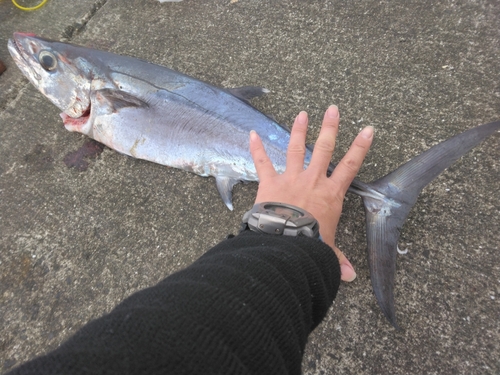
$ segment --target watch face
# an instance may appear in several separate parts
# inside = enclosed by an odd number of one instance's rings
[[[280,205],[266,204],[264,208],[275,213],[278,215],[284,215],[289,216],[294,219],[295,219],[299,218],[303,216],[303,213],[297,210],[288,207],[284,207]]]

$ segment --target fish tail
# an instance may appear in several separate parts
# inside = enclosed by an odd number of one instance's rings
[[[367,184],[356,181],[351,185],[350,191],[362,196],[366,214],[368,256],[372,286],[379,305],[384,314],[393,326],[399,329],[396,321],[393,290],[396,267],[396,255],[400,231],[410,211],[422,189],[441,173],[445,169],[487,137],[500,129],[500,120],[473,128],[438,144],[414,158],[386,176]]]

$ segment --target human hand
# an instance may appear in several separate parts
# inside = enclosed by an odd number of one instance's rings
[[[335,245],[335,235],[341,212],[344,197],[350,184],[355,177],[370,147],[373,137],[373,127],[365,127],[357,136],[346,154],[334,170],[330,177],[327,177],[327,171],[334,150],[339,123],[339,114],[336,106],[330,106],[325,114],[320,132],[314,148],[309,166],[304,171],[305,145],[308,122],[307,112],[300,112],[294,123],[287,152],[286,171],[280,175],[276,172],[264,148],[262,141],[255,131],[250,132],[250,149],[260,182],[255,203],[274,201],[291,204],[306,210],[313,215],[320,225],[320,234],[324,242],[334,249],[341,267],[341,279],[345,281],[354,281],[356,274],[350,262],[345,256]]]

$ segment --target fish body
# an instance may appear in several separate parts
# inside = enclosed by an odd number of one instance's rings
[[[170,69],[138,59],[45,39],[29,34],[15,33],[8,45],[9,51],[24,75],[49,99],[62,110],[61,116],[66,129],[82,133],[124,154],[196,173],[201,176],[213,176],[223,201],[232,210],[232,187],[240,181],[257,181],[258,177],[248,148],[248,133],[254,129],[263,140],[265,148],[277,171],[284,172],[286,164],[286,151],[290,137],[290,131],[251,106],[248,100],[265,93],[265,89],[254,87],[222,89]],[[392,324],[397,328],[393,292],[399,231],[421,190],[447,167],[489,135],[500,129],[500,120],[471,129],[433,147],[379,180],[369,183],[354,179],[348,191],[362,196],[366,215],[368,257],[372,284],[379,306]],[[312,149],[307,147],[305,165],[309,165]],[[336,168],[332,163],[329,172]]]
[[[246,99],[265,93],[264,89],[252,87],[224,90],[164,67],[128,57],[61,43],[51,42],[30,36],[18,37],[22,42],[9,44],[9,48],[18,65],[31,82],[58,107],[64,111],[61,115],[66,129],[82,133],[123,154],[182,169],[204,176],[212,176],[216,178],[218,188],[227,206],[232,210],[231,193],[233,185],[239,181],[257,181],[257,175],[248,147],[248,134],[253,128],[262,136],[268,153],[278,172],[283,172],[286,164],[286,150],[290,135],[288,130],[252,107]],[[41,54],[47,60],[58,61],[52,70],[45,69],[36,58]],[[306,163],[310,160],[311,153],[308,149]]]

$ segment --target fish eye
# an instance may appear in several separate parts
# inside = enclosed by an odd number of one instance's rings
[[[38,59],[40,64],[46,71],[50,71],[54,70],[57,66],[57,60],[55,56],[51,52],[47,51],[41,51],[38,56]]]

